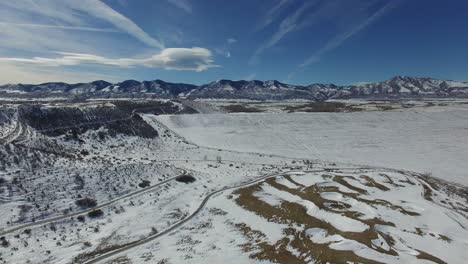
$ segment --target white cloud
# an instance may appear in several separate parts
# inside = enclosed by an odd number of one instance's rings
[[[151,36],[126,16],[116,11],[102,1],[98,0],[26,0],[0,1],[0,58],[0,82],[28,82],[33,83],[51,81],[79,82],[80,81],[98,79],[115,80],[117,77],[106,74],[120,67],[152,67],[170,70],[181,70],[202,71],[218,65],[214,65],[211,52],[204,48],[165,48],[162,41]],[[114,55],[126,52],[108,33],[117,33],[128,34],[149,47],[146,49],[138,49],[139,58],[134,57],[130,49],[126,55]],[[90,64],[99,66],[112,66],[114,69],[105,69],[103,74],[91,72],[86,72],[85,67],[66,67],[84,64]],[[123,5],[130,3],[124,0],[119,2]],[[79,31],[87,31],[86,35]],[[56,52],[65,50],[68,52]]]
[[[191,14],[193,12],[192,7],[189,1],[187,0],[167,0],[169,3],[185,11],[186,12]]]
[[[219,67],[213,64],[212,55],[208,49],[197,47],[192,48],[167,48],[156,54],[148,58],[139,59],[131,58],[109,58],[97,55],[77,53],[71,53],[57,52],[63,56],[54,58],[37,57],[31,58],[0,58],[0,62],[44,66],[52,67],[65,66],[73,66],[83,64],[91,64],[112,66],[121,67],[132,67],[136,66],[153,67],[169,70],[180,70],[203,71],[213,67]]]
[[[237,42],[237,39],[232,38],[228,38],[227,41],[228,44],[233,44]]]

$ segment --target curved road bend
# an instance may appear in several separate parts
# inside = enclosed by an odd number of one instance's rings
[[[184,169],[180,169],[184,172],[176,176],[162,181],[156,184],[146,188],[133,192],[127,194],[101,204],[95,207],[60,216],[53,217],[17,226],[10,229],[7,229],[0,232],[0,236],[4,236],[13,232],[27,228],[45,224],[57,221],[76,216],[88,213],[88,212],[103,208],[113,204],[121,200],[134,196],[147,192],[153,189],[166,183],[174,180],[178,177],[186,174],[188,172]]]
[[[291,173],[300,172],[320,172],[325,170],[323,169],[316,169],[318,170],[296,171],[288,171],[284,172],[265,175],[255,180],[245,183],[230,187],[226,187],[216,191],[209,193],[203,200],[197,209],[191,214],[189,216],[157,234],[151,235],[143,239],[132,242],[118,249],[102,255],[94,259],[88,261],[83,263],[88,264],[97,263],[103,260],[111,257],[128,250],[144,244],[154,240],[171,232],[180,227],[189,221],[201,212],[210,198],[219,193],[229,190],[247,186],[248,185],[254,184],[272,177],[285,176]],[[333,169],[339,169],[338,167]]]

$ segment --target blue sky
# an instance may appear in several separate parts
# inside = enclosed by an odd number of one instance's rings
[[[98,79],[117,81],[128,79],[145,80],[162,79],[168,81],[200,84],[220,79],[274,79],[294,84],[308,84],[317,82],[343,84],[384,80],[396,75],[427,76],[443,79],[468,80],[468,0],[268,0],[239,0],[233,1],[205,0],[16,0],[0,2],[0,83],[37,83],[49,81],[86,82]]]

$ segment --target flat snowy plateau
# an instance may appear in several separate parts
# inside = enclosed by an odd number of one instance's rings
[[[230,114],[180,115],[158,116],[158,120],[185,138],[199,145],[207,147],[281,155],[293,157],[406,169],[430,174],[436,177],[468,185],[468,106],[457,108],[443,108],[413,111],[358,112],[352,113],[248,113]]]

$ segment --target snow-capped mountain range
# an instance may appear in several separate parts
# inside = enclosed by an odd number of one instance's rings
[[[205,98],[230,99],[273,100],[296,99],[305,99],[321,101],[332,99],[367,98],[443,97],[468,97],[468,82],[401,76],[397,76],[388,80],[380,82],[340,86],[332,84],[314,84],[303,86],[286,84],[275,80],[263,81],[254,80],[250,81],[242,80],[237,81],[227,80],[221,80],[197,86],[192,84],[166,82],[161,80],[147,81],[140,82],[135,80],[128,80],[115,84],[100,80],[88,83],[69,84],[60,82],[53,82],[34,85],[30,84],[9,84],[0,86],[0,98],[36,98],[59,97],[71,98],[78,97],[108,98],[117,97],[186,98],[190,99]]]

